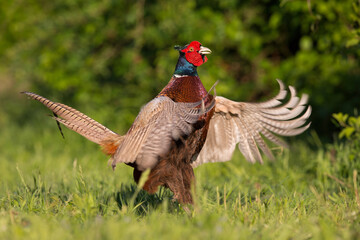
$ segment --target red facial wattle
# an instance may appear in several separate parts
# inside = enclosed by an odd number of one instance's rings
[[[186,54],[185,52],[185,57],[187,60],[189,62],[196,66],[200,66],[201,65],[207,61],[207,57],[198,53],[199,52],[187,52]]]
[[[201,46],[201,43],[197,41],[192,41],[185,49],[181,50],[181,51],[185,53],[185,56],[186,60],[195,66],[199,66],[206,62],[207,61],[207,57],[203,54],[207,54],[211,53],[210,49],[206,48]],[[206,51],[202,52],[200,51],[203,50],[206,49]]]

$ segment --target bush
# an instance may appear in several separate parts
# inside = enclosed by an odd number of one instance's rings
[[[333,118],[336,120],[335,124],[342,129],[338,135],[340,139],[346,138],[346,142],[348,146],[350,146],[351,151],[350,152],[349,159],[352,160],[360,161],[360,116],[357,116],[357,112],[355,112],[355,116],[350,116],[346,114],[341,113],[333,114]]]
[[[323,135],[330,136],[333,129],[330,121],[331,113],[340,111],[349,113],[360,101],[360,64],[359,31],[360,19],[359,2],[352,0],[284,1],[256,0],[215,0],[209,1],[199,0],[151,1],[79,0],[73,1],[55,0],[46,2],[34,0],[26,3],[0,1],[0,18],[3,22],[0,31],[0,56],[1,100],[7,108],[7,102],[15,93],[9,90],[9,86],[21,90],[30,90],[72,105],[93,106],[116,114],[107,117],[126,126],[130,125],[141,106],[155,96],[167,82],[173,72],[178,54],[172,47],[176,44],[185,44],[193,40],[198,40],[214,51],[208,62],[199,69],[202,80],[208,88],[219,78],[218,93],[236,100],[258,101],[274,93],[277,89],[276,77],[310,94],[313,107],[313,127]],[[14,109],[9,107],[9,113]]]

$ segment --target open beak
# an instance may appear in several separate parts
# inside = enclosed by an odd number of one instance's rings
[[[207,54],[211,54],[212,51],[208,48],[201,46],[200,47],[199,53],[203,55]]]

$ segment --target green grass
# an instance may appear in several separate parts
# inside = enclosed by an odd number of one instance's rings
[[[190,217],[178,204],[172,202],[172,193],[162,187],[156,195],[149,195],[136,187],[132,179],[132,168],[121,164],[114,172],[107,164],[107,158],[96,145],[65,129],[66,140],[62,140],[53,122],[44,120],[21,127],[10,125],[0,131],[0,174],[0,239],[360,239],[360,202],[358,198],[360,164],[358,159],[352,160],[348,159],[349,147],[339,144],[323,146],[314,137],[308,140],[319,143],[314,151],[303,142],[294,142],[290,151],[275,151],[278,160],[271,162],[267,161],[264,165],[247,163],[238,151],[231,162],[202,165],[194,171],[197,178],[196,195],[196,204]]]

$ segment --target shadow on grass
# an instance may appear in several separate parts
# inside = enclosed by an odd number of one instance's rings
[[[8,197],[4,198],[0,198],[0,208],[9,209],[14,208],[18,210],[26,212],[47,213],[61,212],[69,210],[73,214],[78,215],[83,221],[86,216],[101,215],[105,216],[111,212],[117,214],[133,214],[140,217],[147,215],[155,210],[159,210],[168,213],[174,213],[183,211],[178,203],[172,201],[173,192],[160,186],[158,193],[151,195],[134,184],[122,184],[118,191],[109,187],[107,182],[99,182],[99,185],[89,184],[83,176],[80,169],[76,180],[67,185],[64,181],[57,182],[54,189],[48,182],[44,181],[40,173],[33,175],[33,183],[26,182],[20,169],[17,169],[21,180],[21,184],[11,191],[8,191]],[[116,208],[120,209],[119,213]]]
[[[123,184],[118,192],[114,193],[114,197],[116,202],[118,206],[121,211],[127,210],[139,216],[144,216],[153,210],[161,208],[163,210],[169,213],[172,213],[182,211],[180,205],[172,200],[173,194],[167,189],[163,187],[160,187],[158,192],[154,194],[150,194],[143,190],[138,189],[138,187],[134,184]]]

